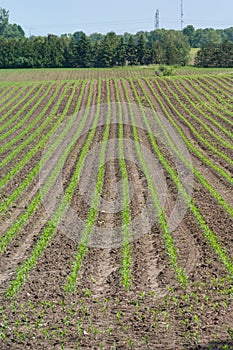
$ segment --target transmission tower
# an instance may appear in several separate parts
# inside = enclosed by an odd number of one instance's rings
[[[181,0],[181,30],[183,30],[184,20],[184,0]]]
[[[154,29],[157,30],[159,29],[159,10],[157,9],[155,16],[155,22]]]

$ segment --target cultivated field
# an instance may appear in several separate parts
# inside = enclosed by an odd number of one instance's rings
[[[168,78],[156,78],[153,68],[137,69],[90,70],[28,70],[0,72],[0,262],[0,349],[211,349],[233,349],[233,117],[233,74],[228,70],[215,70],[179,69],[176,76]]]
[[[132,78],[149,77],[154,76],[155,71],[158,69],[159,65],[149,65],[151,66],[133,67],[130,68],[126,67],[107,68],[99,69],[101,68],[85,69],[72,69],[74,68],[66,69],[17,69],[1,70],[1,81],[9,82],[42,81],[50,81],[54,80],[59,81],[69,80],[86,79],[103,79],[126,78]],[[233,68],[197,68],[190,66],[187,67],[175,67],[174,70],[176,75],[210,75],[214,74],[218,75],[223,74],[233,74]]]

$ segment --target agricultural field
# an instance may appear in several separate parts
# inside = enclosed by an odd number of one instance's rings
[[[0,312],[0,349],[123,349],[165,349],[170,350],[193,349],[233,349],[233,75],[230,70],[179,68],[175,76],[160,78],[154,74],[154,67],[149,68],[70,70],[12,70],[0,71]]]
[[[148,65],[150,66],[121,67],[110,68],[76,69],[71,68],[67,69],[9,69],[1,70],[1,82],[13,82],[40,81],[58,81],[84,79],[88,80],[91,79],[103,79],[126,78],[137,78],[150,77],[155,75],[155,71],[160,67],[157,65]],[[175,75],[193,75],[232,74],[233,70],[232,68],[198,68],[191,66],[185,67],[174,67]]]

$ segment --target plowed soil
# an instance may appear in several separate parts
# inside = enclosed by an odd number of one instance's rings
[[[89,99],[88,123],[89,127],[75,142],[63,165],[60,180],[63,191],[67,190],[90,133],[98,107],[98,100],[102,105],[109,106],[108,90],[113,110],[120,99],[123,118],[123,139],[127,173],[131,196],[129,205],[131,220],[142,216],[137,225],[137,233],[133,232],[130,242],[130,289],[126,291],[122,282],[123,243],[104,245],[104,237],[98,237],[100,244],[88,244],[76,282],[76,292],[68,293],[64,287],[72,267],[80,242],[64,232],[61,227],[57,227],[47,245],[26,276],[22,276],[23,284],[11,299],[7,293],[21,266],[30,256],[50,218],[45,202],[41,200],[33,212],[13,234],[0,256],[0,349],[44,349],[48,350],[57,349],[153,349],[179,350],[184,349],[233,349],[233,298],[232,275],[224,262],[211,245],[196,217],[188,206],[171,234],[177,253],[177,262],[187,277],[186,287],[180,283],[166,248],[164,233],[158,219],[150,216],[147,206],[155,206],[150,200],[150,188],[136,152],[128,146],[128,142],[134,142],[134,131],[130,117],[129,99],[134,106],[138,101],[127,77],[107,80],[102,70],[100,78],[86,83],[77,119],[80,126]],[[170,113],[189,141],[209,159],[233,179],[233,166],[216,153],[214,149],[233,159],[233,137],[227,136],[199,110],[195,109],[188,99],[198,106],[200,102],[194,92],[201,98],[200,90],[195,90],[195,81],[172,78],[156,80],[164,93],[158,89],[153,77],[147,73],[144,78],[131,78],[143,107],[149,108],[147,97],[151,101],[157,114],[166,118],[164,107]],[[188,149],[192,164],[229,206],[228,212],[202,183],[193,174],[192,200],[229,259],[229,265],[233,265],[233,184],[200,159],[196,153]],[[105,160],[104,177],[101,199],[109,205],[109,210],[99,210],[95,225],[104,232],[122,225],[121,193],[122,177],[119,156],[119,121],[114,117],[109,133],[108,141],[115,142],[114,159]],[[40,175],[38,171],[34,177],[4,211],[0,211],[0,248],[6,234],[27,210],[31,202],[40,191]],[[86,164],[86,175],[77,182],[68,209],[85,222],[92,206],[89,198],[95,182],[99,159],[95,158],[92,163]],[[138,127],[139,141],[149,152],[160,167],[154,171],[161,173],[166,183],[166,192],[162,193],[164,197],[164,211],[167,219],[171,216],[179,196],[177,187],[168,171],[158,158],[145,128]],[[43,131],[1,169],[0,181],[7,176],[52,128],[65,109],[75,82],[71,85],[64,99],[59,99],[67,83],[64,81],[54,101],[59,107],[56,115]],[[4,204],[21,185],[41,160],[45,145],[0,188],[0,205]],[[220,85],[216,85],[216,92],[223,83],[231,100],[224,106],[229,123],[220,118],[220,111],[207,97],[214,98],[214,92],[205,97],[203,88],[203,100],[208,101],[206,113],[233,134],[233,108],[228,107],[233,101],[233,90],[228,86],[232,81],[232,75],[221,75]],[[54,106],[51,106],[29,133],[0,155],[0,162],[24,142],[52,113]],[[99,117],[101,122],[95,129],[89,152],[102,143],[107,116],[102,110]],[[158,139],[158,146],[172,168],[178,171],[175,154]],[[49,101],[55,90],[56,85],[29,118],[27,123],[32,123]],[[81,81],[76,89],[65,120],[69,121],[75,110],[81,89]],[[220,143],[202,127],[200,123],[192,118],[193,113],[217,135],[225,140],[232,148]],[[215,148],[209,149],[180,118],[179,114],[185,117],[205,140]],[[25,124],[7,138],[2,140],[1,147],[5,145],[29,125]],[[49,195],[59,202],[60,196],[52,190]],[[33,106],[29,104],[21,117],[30,111]],[[101,95],[99,100],[97,84],[101,84]],[[152,85],[155,96],[147,85],[148,80]],[[10,106],[6,110],[0,109],[0,119]],[[0,92],[8,87],[0,84]],[[176,84],[185,94],[187,98],[176,88]],[[110,209],[116,201],[115,211]],[[176,94],[177,98],[173,96],[168,87]],[[2,98],[0,108],[5,103]],[[21,103],[15,113],[22,108]],[[189,108],[190,114],[183,106]]]

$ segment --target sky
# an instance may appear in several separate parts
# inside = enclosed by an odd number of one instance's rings
[[[58,1],[52,0],[0,0],[0,6],[8,10],[10,15],[10,23],[16,23],[21,25],[25,32],[26,36],[33,35],[38,35],[74,33],[76,31],[83,31],[88,35],[95,32],[102,33],[113,31],[118,34],[122,34],[126,32],[135,33],[138,31],[150,31],[154,29],[155,10],[159,9],[160,15],[160,28],[171,29],[180,29],[181,0],[145,0],[141,1],[137,0],[85,0],[87,1],[73,0]],[[233,26],[233,0],[184,0],[184,26],[191,24],[196,28],[225,28]]]

